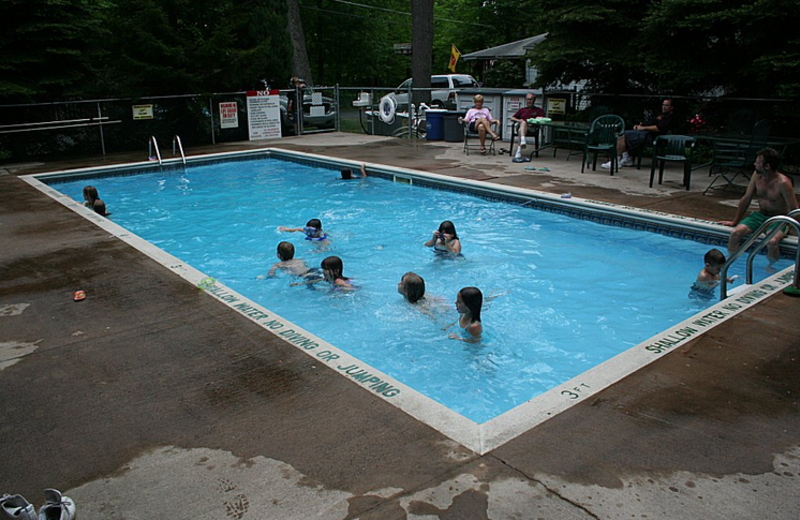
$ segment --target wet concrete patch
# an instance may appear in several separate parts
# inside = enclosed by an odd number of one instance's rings
[[[21,361],[26,356],[36,351],[38,347],[38,342],[31,343],[12,341],[8,341],[4,342],[0,342],[0,371],[1,371],[14,365]]]

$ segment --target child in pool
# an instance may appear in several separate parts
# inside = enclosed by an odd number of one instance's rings
[[[349,169],[341,169],[341,180],[350,180],[354,179],[352,170],[348,168]],[[362,181],[368,177],[366,170],[365,164],[363,162],[360,167],[361,173],[361,177]]]
[[[449,336],[452,339],[456,339],[471,343],[475,343],[480,341],[482,332],[481,315],[481,310],[483,299],[481,291],[475,287],[465,287],[459,291],[455,304],[460,317],[457,322],[459,327],[464,330],[464,337],[458,334],[454,333]],[[452,324],[445,328],[449,328]]]
[[[91,208],[97,213],[103,216],[108,216],[109,214],[106,209],[106,205],[99,197],[96,187],[92,186],[87,186],[83,188],[84,206]]]
[[[276,272],[280,270],[287,272],[292,275],[298,276],[302,276],[309,272],[309,268],[303,260],[294,258],[295,250],[294,246],[290,242],[282,241],[277,248],[277,255],[280,261],[273,264],[268,273],[269,278],[275,276]]]
[[[398,284],[398,291],[409,303],[414,305],[422,312],[434,318],[434,311],[445,309],[444,301],[441,297],[426,295],[425,289],[425,283],[423,278],[415,273],[411,272],[407,272],[403,276]]]
[[[446,220],[441,223],[438,229],[433,232],[432,238],[424,243],[425,247],[432,247],[437,251],[447,252],[457,255],[461,253],[461,244],[454,225],[451,221]]]
[[[308,285],[317,283],[322,281],[326,281],[330,283],[336,288],[344,290],[355,290],[356,288],[351,283],[351,279],[343,276],[343,264],[341,259],[337,256],[329,256],[322,261],[320,266],[323,275],[320,278],[318,272],[310,271],[304,275],[307,281],[290,284],[291,286],[302,285]]]
[[[712,249],[705,254],[704,259],[704,268],[699,272],[698,276],[689,293],[690,298],[696,299],[711,300],[714,296],[714,290],[720,283],[720,273],[726,261],[724,254],[717,249]],[[737,277],[728,278],[728,283],[733,283]]]
[[[306,240],[327,243],[328,235],[323,231],[321,221],[318,219],[312,219],[307,222],[306,227],[291,228],[283,226],[279,227],[279,231],[284,232],[304,232]]]

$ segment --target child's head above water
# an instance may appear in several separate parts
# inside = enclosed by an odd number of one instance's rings
[[[349,180],[353,178],[352,175],[352,170],[350,169],[342,169],[341,171],[341,175],[343,180]]]
[[[331,281],[344,278],[343,273],[343,264],[341,259],[337,256],[331,256],[324,259],[321,263],[321,269],[326,280]]]
[[[463,314],[464,307],[469,311],[473,322],[481,322],[481,310],[483,298],[481,291],[475,287],[465,287],[459,291],[456,303],[458,311]],[[460,303],[464,306],[461,309],[458,309]]]
[[[277,251],[277,255],[281,261],[285,261],[292,260],[294,256],[295,252],[295,247],[289,242],[283,241],[278,244]]]
[[[99,197],[96,187],[92,186],[87,186],[83,188],[83,196],[86,202],[93,204]]]
[[[411,303],[415,303],[424,297],[425,291],[425,284],[423,278],[413,272],[409,272],[404,274],[398,286],[398,292],[406,297],[407,300]]]
[[[447,220],[441,223],[438,230],[440,234],[445,234],[449,235],[450,239],[456,239],[458,238],[454,224],[451,221]]]
[[[717,249],[712,249],[705,254],[704,259],[706,269],[712,271],[716,273],[720,271],[726,262],[726,258],[722,252]]]
[[[322,236],[322,225],[320,219],[310,219],[307,223],[303,230],[306,235],[308,239],[318,238]]]

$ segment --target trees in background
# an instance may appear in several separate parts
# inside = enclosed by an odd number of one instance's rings
[[[412,31],[411,4],[405,0],[0,0],[4,30],[0,32],[0,103],[12,103],[98,97],[179,94],[250,89],[258,79],[267,78],[273,87],[283,87],[294,70],[286,1],[295,2],[302,20],[310,74],[317,84],[393,86],[411,74],[411,59],[394,53],[393,44],[410,42]],[[580,0],[438,0],[434,6],[432,73],[446,73],[452,43],[465,53],[547,32],[548,38],[530,55],[539,72],[540,86],[558,81],[589,80],[591,89],[619,93],[673,92],[688,95],[718,91],[744,96],[800,98],[800,11],[795,0],[654,0],[647,2],[596,0],[590,5]],[[460,62],[457,71],[471,73],[470,65]],[[515,71],[496,69],[499,78]]]
[[[779,97],[797,97],[800,92],[800,37],[796,29],[800,20],[800,13],[794,0],[667,0],[637,3],[620,0],[597,0],[590,6],[579,0],[541,0],[542,10],[548,14],[548,39],[536,48],[533,58],[542,84],[588,79],[592,90],[621,93],[638,92],[678,92],[689,95],[718,91],[744,96]]]

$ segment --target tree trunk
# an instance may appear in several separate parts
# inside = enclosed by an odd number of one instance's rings
[[[292,67],[293,75],[303,78],[309,85],[313,85],[312,73],[305,43],[304,33],[300,16],[298,0],[287,0],[287,5],[288,9],[287,16],[287,30],[291,40],[293,51]]]
[[[433,32],[433,14],[434,0],[412,0],[412,75],[414,88],[430,88],[431,84],[432,58]],[[413,103],[419,106],[420,101],[430,105],[431,95],[430,91],[415,91],[413,91]]]

